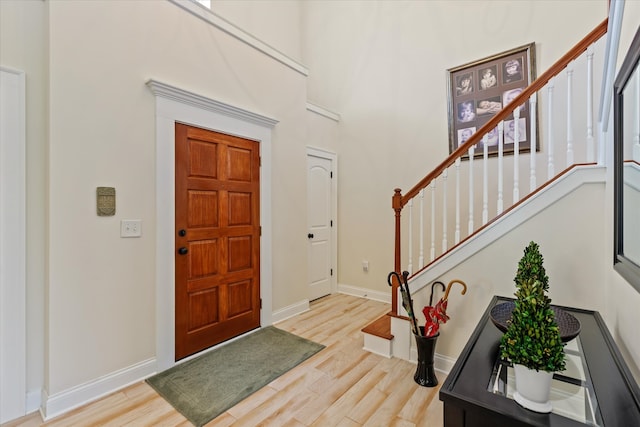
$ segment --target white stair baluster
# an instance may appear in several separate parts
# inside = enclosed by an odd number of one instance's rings
[[[412,216],[413,218],[413,198],[411,198],[408,203],[408,211],[409,209],[408,216],[408,261],[407,270],[411,275],[413,271],[413,227],[412,225],[413,221]]]
[[[488,221],[488,144],[488,136],[486,133],[483,137],[483,198],[482,221],[482,225],[485,225]]]
[[[504,136],[504,121],[500,121],[498,125],[498,139],[499,137],[498,145],[498,190],[497,211],[497,215],[499,215],[503,212],[504,208],[503,199],[503,158]]]
[[[424,189],[425,188],[421,189],[419,194],[420,196],[420,230],[419,234],[420,238],[420,246],[419,253],[418,268],[424,267],[424,239],[425,235],[424,228]]]
[[[574,161],[573,144],[573,131],[572,108],[572,103],[573,69],[573,62],[567,68],[567,143],[566,166],[568,167],[572,165]]]
[[[431,240],[430,257],[430,261],[433,261],[435,258],[435,204],[436,200],[435,196],[436,186],[436,180],[434,179],[431,183],[431,193],[432,197],[431,210]]]
[[[587,50],[587,162],[595,162],[595,146],[593,128],[593,63],[594,49],[592,44]]]
[[[469,195],[469,208],[468,231],[468,235],[471,235],[473,233],[474,225],[473,221],[474,207],[474,166],[475,144],[469,148],[469,185],[468,189]]]
[[[442,174],[443,180],[443,219],[442,223],[443,225],[442,248],[442,252],[440,253],[444,253],[448,250],[447,233],[447,186],[448,168],[445,168]]]
[[[513,129],[514,127],[513,139],[513,205],[519,201],[519,154],[520,132],[520,106],[515,108],[513,115]]]
[[[461,161],[459,157],[455,162],[456,182],[456,193],[455,198],[456,196],[455,205],[455,229],[454,240],[455,244],[459,243],[460,239],[460,165]]]
[[[553,96],[554,82],[555,78],[552,78],[549,82],[547,87],[548,93],[548,104],[547,108],[548,134],[547,140],[548,148],[548,153],[547,178],[548,180],[552,179],[555,175],[554,166],[554,135],[553,130],[554,126],[553,121],[554,114],[553,101]]]
[[[534,93],[529,100],[530,108],[530,122],[528,125],[530,129],[530,192],[533,192],[537,187],[536,164],[536,160],[537,154],[536,150],[537,134],[537,93]]]

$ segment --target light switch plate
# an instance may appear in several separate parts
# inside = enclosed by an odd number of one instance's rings
[[[121,237],[141,237],[142,232],[141,231],[141,220],[121,220]]]

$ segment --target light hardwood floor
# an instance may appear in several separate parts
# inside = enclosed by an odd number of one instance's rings
[[[325,345],[325,349],[222,414],[206,426],[338,426],[342,427],[365,426],[442,426],[442,403],[438,398],[439,387],[427,388],[418,386],[413,379],[416,365],[396,358],[389,359],[364,351],[361,328],[390,310],[390,305],[342,294],[335,294],[313,302],[310,311],[278,323],[277,327]],[[185,426],[192,425],[146,383],[141,382],[45,423],[37,413],[3,425],[2,427],[61,426]],[[446,375],[437,373],[441,385]]]

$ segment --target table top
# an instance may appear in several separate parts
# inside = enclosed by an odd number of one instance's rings
[[[566,404],[554,404],[554,411],[549,414],[540,414],[523,408],[510,398],[510,368],[504,364],[504,373],[499,362],[499,344],[502,333],[489,319],[492,306],[514,299],[496,296],[492,300],[440,390],[440,398],[446,405],[450,403],[468,410],[483,410],[497,413],[524,424],[538,426],[580,426],[584,425],[607,426],[640,426],[640,391],[599,313],[594,311],[565,307],[559,307],[570,313],[580,321],[581,329],[578,337],[568,343],[565,349],[571,369],[555,376],[556,387],[560,392],[577,394],[583,405],[591,405],[572,412]],[[571,383],[579,386],[571,390]]]

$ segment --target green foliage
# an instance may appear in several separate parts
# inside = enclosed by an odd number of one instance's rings
[[[539,250],[538,244],[532,241],[531,241],[524,251],[524,256],[519,260],[518,267],[514,281],[517,287],[521,283],[531,278],[540,282],[543,286],[544,292],[548,291],[549,284],[549,280],[543,265],[543,257]]]
[[[564,345],[561,340],[559,328],[555,320],[554,312],[550,307],[551,301],[546,294],[549,286],[548,277],[543,266],[543,258],[536,243],[532,241],[524,251],[524,255],[518,265],[518,269],[514,280],[516,284],[516,300],[510,324],[500,343],[501,357],[507,359],[516,364],[520,364],[532,369],[554,372],[565,370],[565,363],[563,349]]]

